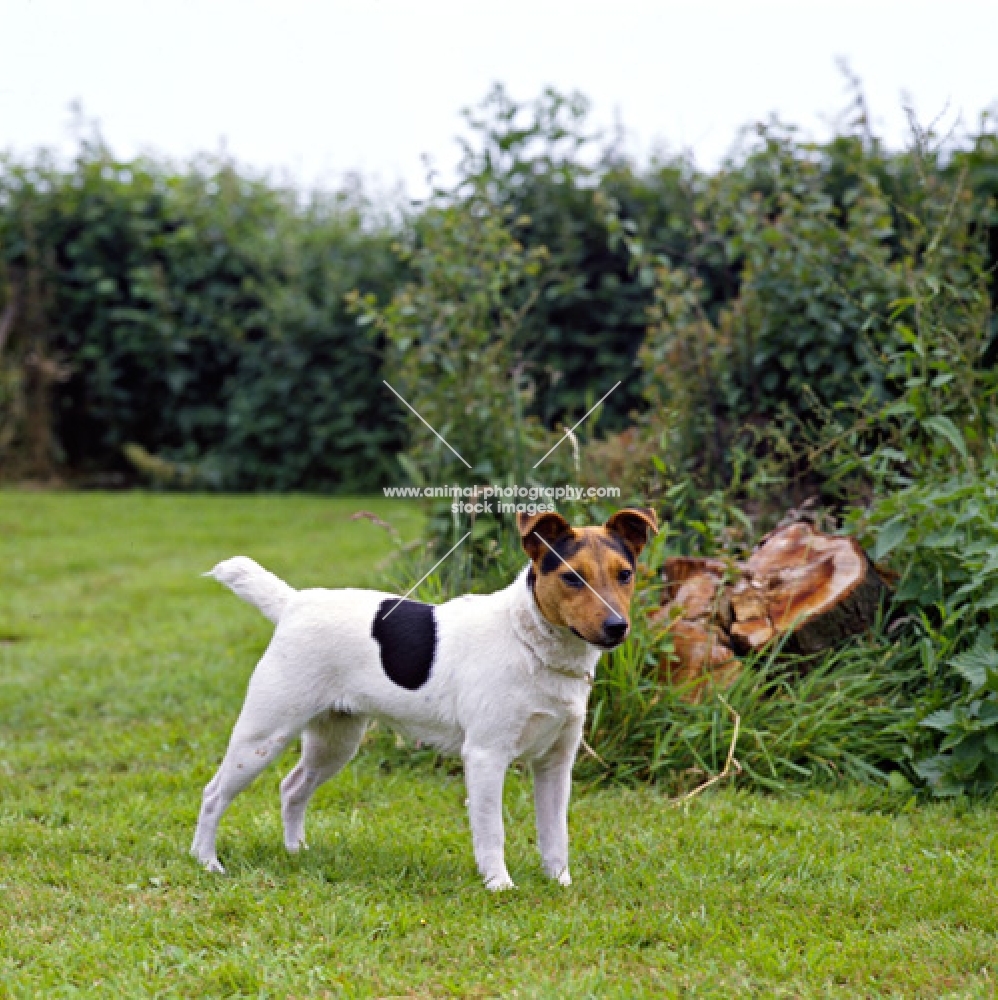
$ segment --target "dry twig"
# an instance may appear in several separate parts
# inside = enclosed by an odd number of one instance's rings
[[[366,520],[379,527],[384,529],[396,540],[398,540],[399,534],[396,528],[390,523],[372,512],[364,510],[360,510],[350,516],[350,521]]]
[[[734,755],[740,731],[740,715],[719,695],[719,699],[729,712],[734,720],[734,728],[725,765],[722,771],[687,793],[677,798],[670,800],[671,805],[679,805],[691,799],[709,787],[728,777],[732,772],[736,775],[741,773],[742,766]]]
[[[591,756],[606,769],[609,770],[609,766],[606,762],[589,744],[583,737],[581,743],[583,750]]]

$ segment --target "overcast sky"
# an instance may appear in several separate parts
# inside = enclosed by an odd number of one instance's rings
[[[461,108],[480,101],[494,81],[503,81],[516,98],[532,98],[546,85],[581,90],[593,100],[595,120],[608,128],[620,117],[631,153],[644,157],[652,148],[691,149],[700,165],[711,166],[729,149],[740,126],[776,113],[820,138],[848,98],[837,60],[844,57],[864,83],[875,124],[891,142],[903,136],[902,93],[909,94],[923,122],[945,112],[945,121],[975,125],[982,110],[998,103],[998,2],[854,0],[618,2],[385,0],[0,0],[0,149],[73,148],[70,106],[77,101],[121,156],[150,150],[181,158],[224,145],[239,161],[311,184],[335,185],[347,172],[359,171],[384,189],[401,180],[412,195],[422,193],[425,155],[446,175],[456,160]]]

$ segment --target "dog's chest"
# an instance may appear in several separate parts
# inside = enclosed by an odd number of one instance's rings
[[[566,721],[565,716],[548,711],[540,710],[529,714],[524,721],[515,745],[515,756],[529,760],[541,757],[549,751],[563,731]]]

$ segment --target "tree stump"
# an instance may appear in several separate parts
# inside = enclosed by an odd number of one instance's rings
[[[666,603],[649,617],[652,621],[661,622],[673,638],[673,654],[659,663],[660,670],[671,685],[684,687],[683,697],[693,703],[699,703],[707,692],[711,684],[727,688],[741,672],[741,663],[734,654],[723,622],[730,621],[731,609],[724,582],[729,566],[718,560],[683,557],[666,559],[663,569],[666,582]]]
[[[813,655],[867,630],[874,622],[887,586],[855,539],[818,532],[810,523],[801,521],[780,527],[765,537],[745,562],[679,557],[666,560],[662,571],[666,583],[663,607],[649,617],[673,635],[673,652],[658,664],[663,677],[675,685],[689,685],[683,697],[699,702],[710,685],[730,686],[742,670],[738,655],[760,650],[779,640],[788,652]]]

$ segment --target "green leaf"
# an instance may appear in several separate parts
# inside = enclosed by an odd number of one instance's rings
[[[920,723],[923,727],[935,729],[942,732],[947,732],[955,726],[956,722],[956,717],[952,709],[941,709],[925,717]]]
[[[880,561],[898,546],[906,538],[908,531],[908,526],[900,516],[886,523],[878,533],[872,555],[873,561]]]
[[[965,460],[969,457],[967,446],[962,433],[949,417],[940,414],[924,419],[923,425],[926,429],[949,442]]]
[[[991,700],[987,700],[980,703],[979,717],[983,725],[990,727],[998,724],[998,702]]]
[[[993,647],[991,635],[981,634],[973,647],[951,658],[948,662],[975,690],[983,686],[987,682],[989,669],[998,668],[998,652]]]

